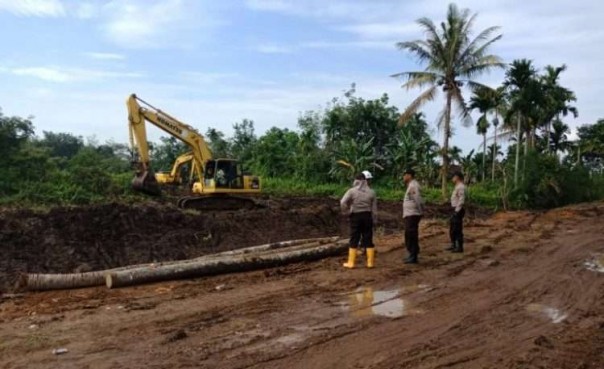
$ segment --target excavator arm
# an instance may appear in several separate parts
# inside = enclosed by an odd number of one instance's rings
[[[130,139],[131,146],[136,148],[139,156],[138,161],[139,167],[133,183],[133,188],[157,196],[161,192],[150,164],[149,144],[147,138],[145,122],[149,122],[189,146],[193,161],[192,170],[198,178],[203,178],[204,163],[212,159],[212,154],[202,135],[193,128],[139,98],[135,94],[131,94],[127,100]]]
[[[193,161],[193,155],[191,152],[187,152],[187,153],[180,155],[175,161],[170,172],[159,172],[155,174],[155,178],[159,184],[172,184],[176,185],[182,183],[182,179],[180,176],[181,168],[188,163]],[[190,175],[192,176],[195,170],[191,167]]]

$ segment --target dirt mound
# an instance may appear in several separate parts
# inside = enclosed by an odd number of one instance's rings
[[[3,256],[0,260],[0,289],[5,288],[18,272],[72,272],[104,269],[132,264],[190,258],[214,252],[281,240],[338,234],[340,230],[340,220],[336,210],[326,204],[316,205],[302,209],[263,209],[246,212],[216,213],[200,213],[180,210],[173,207],[149,205],[125,205],[116,203],[96,206],[55,208],[46,213],[34,212],[30,210],[7,211],[0,214],[0,248]]]
[[[339,214],[339,203],[337,199],[322,198],[292,198],[288,199],[274,199],[268,202],[268,207],[251,211],[225,212],[201,212],[181,210],[171,205],[152,203],[140,205],[129,205],[117,203],[91,206],[54,208],[47,212],[37,212],[30,210],[6,210],[0,213],[0,251],[3,256],[0,260],[0,290],[8,289],[19,272],[66,273],[90,271],[141,263],[186,259],[220,251],[291,239],[347,234],[347,220]],[[381,202],[380,206],[380,227],[388,233],[401,228],[401,202]],[[427,209],[427,217],[444,216],[450,211],[447,206],[432,206]]]

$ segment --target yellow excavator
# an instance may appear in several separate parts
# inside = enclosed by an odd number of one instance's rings
[[[184,166],[191,163],[193,160],[193,156],[192,152],[187,152],[177,157],[174,163],[170,172],[159,172],[155,173],[155,178],[159,185],[180,185],[183,183],[183,179],[181,175],[181,172]],[[195,172],[191,171],[189,173],[189,180],[191,180]]]
[[[173,183],[180,181],[179,170],[183,164],[190,162],[193,181],[190,195],[178,199],[178,206],[182,208],[190,208],[204,210],[232,210],[250,208],[258,205],[253,196],[261,193],[261,179],[257,176],[246,174],[238,160],[230,159],[215,159],[203,137],[197,130],[146,102],[132,93],[127,100],[130,141],[131,145],[138,154],[135,177],[132,182],[133,189],[148,194],[157,196],[161,194],[160,184]],[[186,144],[192,150],[177,159],[171,173],[161,173],[155,174],[150,164],[149,144],[147,140],[146,127],[147,121]]]

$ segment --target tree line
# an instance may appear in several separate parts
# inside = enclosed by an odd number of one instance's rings
[[[334,194],[347,185],[355,173],[368,169],[374,173],[376,186],[384,191],[402,189],[400,173],[410,167],[415,169],[421,182],[428,188],[440,187],[442,200],[446,199],[451,171],[462,170],[474,193],[483,191],[496,199],[496,206],[513,207],[547,207],[604,197],[604,120],[580,126],[575,140],[568,139],[571,132],[563,118],[577,117],[576,96],[572,90],[559,83],[567,65],[537,68],[531,59],[519,59],[507,64],[489,50],[502,38],[497,26],[474,33],[475,14],[451,4],[444,21],[438,24],[427,18],[417,20],[426,38],[397,43],[399,49],[416,57],[425,69],[393,75],[402,79],[404,89],[424,88],[420,95],[400,113],[386,94],[376,99],[364,99],[356,96],[355,84],[340,97],[333,98],[323,109],[301,113],[295,130],[274,127],[260,135],[256,134],[253,120],[244,119],[234,124],[231,138],[216,128],[206,129],[205,136],[215,156],[239,159],[253,172],[264,177],[269,189],[281,186],[280,193],[294,192],[300,183],[309,192],[325,184],[333,184]],[[31,119],[0,115],[0,194],[4,202],[83,203],[131,195],[127,190],[133,153],[126,145],[112,142],[100,144],[66,133],[43,132],[36,137]],[[177,157],[188,149],[170,136],[151,146],[153,169],[168,171]],[[465,154],[451,142],[455,122],[467,127],[474,126],[483,141],[480,146]],[[432,131],[421,109],[424,103],[435,100],[439,94],[444,95],[444,107],[437,119],[437,128],[442,134],[442,144],[435,142],[436,131]],[[482,74],[497,68],[505,69],[505,77],[499,86],[486,86],[475,79]],[[472,122],[472,111],[480,116]],[[506,152],[502,151],[504,141],[508,143]]]

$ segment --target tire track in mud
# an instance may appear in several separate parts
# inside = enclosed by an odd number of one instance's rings
[[[595,254],[604,253],[604,236],[600,233],[604,204],[589,204],[537,214],[523,212],[497,215],[487,220],[470,220],[466,230],[469,240],[465,256],[445,254],[446,241],[443,221],[426,222],[422,238],[422,264],[415,267],[402,266],[401,234],[385,236],[378,240],[377,269],[344,271],[338,258],[299,264],[264,271],[153,285],[114,291],[94,289],[28,295],[22,299],[0,304],[0,319],[5,319],[0,341],[14,333],[20,337],[7,340],[6,358],[13,367],[48,367],[47,349],[28,351],[22,345],[28,325],[51,317],[60,311],[64,318],[40,324],[40,335],[58,332],[55,339],[67,340],[74,366],[138,368],[151,361],[154,367],[247,368],[320,368],[343,367],[374,368],[543,368],[599,368],[604,350],[604,274],[587,269],[583,264]],[[369,286],[376,292],[396,290],[391,300],[400,298],[418,312],[395,319],[368,313],[359,314],[352,306]],[[557,309],[565,318],[555,324],[548,308]],[[428,288],[411,287],[428,284]]]

